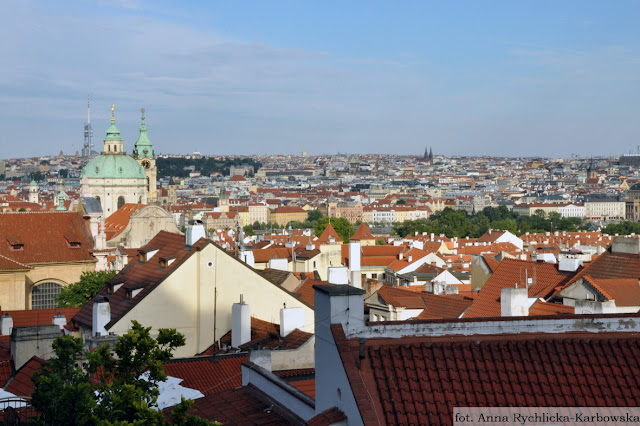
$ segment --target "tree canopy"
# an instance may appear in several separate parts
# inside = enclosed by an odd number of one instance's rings
[[[112,351],[107,343],[95,351],[83,350],[82,339],[64,335],[53,342],[55,357],[44,364],[31,378],[37,388],[32,396],[32,405],[41,415],[42,422],[50,425],[110,424],[157,424],[212,425],[216,423],[193,417],[188,417],[186,413],[192,402],[183,399],[174,410],[171,423],[167,422],[162,411],[158,410],[157,399],[159,395],[158,384],[168,378],[162,365],[171,358],[173,350],[185,344],[184,336],[173,329],[159,329],[157,338],[150,337],[151,327],[145,327],[133,320],[131,329],[117,340]]]
[[[116,275],[116,271],[93,271],[89,272],[83,272],[79,281],[62,288],[61,292],[55,297],[59,307],[79,307],[83,306],[103,289],[105,284]]]
[[[448,207],[431,215],[428,219],[419,219],[412,221],[406,221],[393,227],[394,231],[402,237],[416,232],[423,233],[443,234],[450,238],[455,237],[465,237],[478,238],[490,229],[505,230],[519,236],[525,232],[576,231],[585,229],[585,223],[579,218],[563,218],[560,214],[553,212],[547,215],[541,210],[530,216],[520,215],[512,212],[505,206],[498,207],[487,207],[475,215],[469,215],[465,210],[454,210]]]
[[[335,218],[323,217],[318,220],[314,228],[315,230],[315,235],[319,237],[323,232],[330,222],[333,227],[338,235],[343,239],[344,243],[348,243],[351,237],[355,232],[353,225],[345,218]]]
[[[640,223],[636,222],[628,221],[624,221],[619,223],[610,224],[604,227],[601,231],[605,234],[612,235],[628,235],[633,233],[640,234]]]
[[[230,166],[240,166],[245,165],[252,166],[254,172],[261,168],[261,163],[249,158],[217,158],[211,157],[193,158],[189,159],[181,157],[171,157],[169,158],[158,158],[156,162],[158,169],[158,177],[167,177],[171,176],[178,177],[188,177],[191,170],[194,169],[201,172],[201,176],[208,176],[214,172],[219,172],[226,176],[230,174]]]

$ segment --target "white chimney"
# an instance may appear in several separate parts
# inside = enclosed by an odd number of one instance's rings
[[[13,320],[10,314],[6,313],[1,316],[0,318],[0,330],[1,334],[5,336],[10,335],[13,328]]]
[[[348,268],[343,266],[339,267],[332,267],[334,266],[328,268],[328,282],[332,284],[349,284],[349,277]]]
[[[268,268],[284,271],[288,271],[288,260],[285,258],[273,258],[268,261]]]
[[[315,245],[309,242],[306,246],[306,250],[309,251],[313,251],[315,249]]]
[[[361,266],[361,247],[359,242],[349,242],[349,257],[350,277],[351,285],[361,288],[362,287],[361,272],[360,274]]]
[[[107,297],[98,295],[94,299],[93,305],[92,320],[92,336],[106,336],[107,332],[105,326],[109,323],[111,319],[110,308],[109,302]]]
[[[401,251],[398,255],[398,259],[401,260],[403,259],[403,251]]]
[[[501,292],[501,316],[505,317],[524,316],[528,316],[529,312],[528,293],[527,288],[503,288]]]
[[[249,305],[245,304],[243,299],[243,295],[240,295],[240,303],[234,303],[232,306],[232,347],[237,348],[251,340],[251,318]]]
[[[191,246],[197,242],[201,238],[206,238],[206,235],[204,227],[202,223],[194,222],[196,223],[187,225],[186,230],[186,245]]]
[[[249,266],[253,268],[255,267],[255,260],[254,256],[253,251],[242,251],[241,254],[241,260],[243,261]]]
[[[296,308],[284,308],[280,310],[280,337],[286,337],[290,333],[297,329],[302,329],[304,326],[304,309],[300,307]]]
[[[53,325],[57,325],[60,327],[61,331],[67,323],[67,320],[65,316],[59,313],[53,317],[52,322]]]

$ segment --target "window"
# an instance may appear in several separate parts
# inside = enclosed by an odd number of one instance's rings
[[[32,293],[31,309],[39,309],[56,308],[58,305],[55,300],[55,296],[59,294],[61,290],[62,286],[58,284],[50,282],[46,282],[33,288]]]
[[[119,196],[121,197],[118,197],[117,208],[120,209],[125,203],[124,197],[123,196]]]

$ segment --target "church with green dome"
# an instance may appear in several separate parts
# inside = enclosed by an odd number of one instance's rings
[[[97,199],[101,204],[105,217],[109,216],[125,204],[132,203],[147,204],[155,199],[156,187],[156,175],[155,156],[152,145],[148,137],[143,113],[139,139],[134,149],[134,157],[127,155],[120,132],[116,126],[114,109],[112,105],[112,115],[110,125],[104,140],[104,148],[101,154],[89,161],[83,170],[80,181],[81,185],[80,192],[81,197],[89,197]]]

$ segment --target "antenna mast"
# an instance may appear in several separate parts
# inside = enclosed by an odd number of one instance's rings
[[[92,140],[93,133],[90,121],[90,98],[88,95],[87,116],[87,122],[84,126],[84,142],[82,152],[82,156],[87,157],[91,156],[92,151],[94,146]]]

